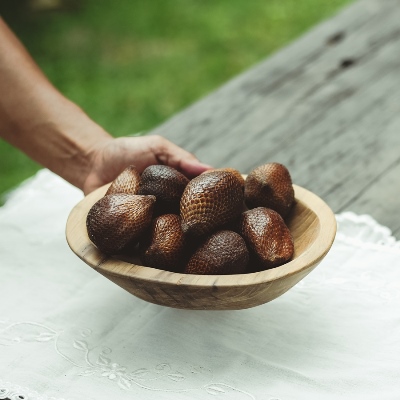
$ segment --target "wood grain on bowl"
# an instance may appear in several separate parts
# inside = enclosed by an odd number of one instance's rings
[[[143,266],[138,259],[128,262],[122,258],[106,256],[93,245],[88,236],[86,228],[86,217],[92,205],[106,193],[109,184],[90,194],[73,208],[67,221],[66,232],[67,241],[73,252],[87,264],[101,274],[135,296],[152,303],[176,308],[201,310],[208,309],[221,310],[244,309],[263,304],[277,298],[291,288],[315,268],[325,256],[331,247],[336,233],[336,222],[334,214],[326,203],[316,195],[305,189],[294,185],[296,203],[286,221],[294,240],[294,255],[291,261],[279,267],[255,273],[231,275],[199,275],[175,273]]]

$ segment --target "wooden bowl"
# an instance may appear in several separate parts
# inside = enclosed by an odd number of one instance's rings
[[[174,273],[143,266],[138,259],[128,262],[119,258],[106,256],[91,243],[86,230],[86,216],[92,205],[104,195],[109,184],[91,193],[73,208],[67,221],[66,232],[67,241],[73,252],[92,268],[135,296],[152,303],[177,308],[203,310],[207,309],[226,310],[250,308],[271,301],[286,292],[315,268],[331,248],[336,232],[336,222],[334,214],[324,201],[306,189],[294,185],[296,204],[287,222],[294,239],[295,249],[293,260],[279,267],[255,273],[232,275],[197,275]]]

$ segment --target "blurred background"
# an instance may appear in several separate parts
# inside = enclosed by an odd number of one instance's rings
[[[172,115],[294,39],[320,21],[332,15],[352,0],[119,0],[109,1],[87,0],[0,0],[0,14],[23,42],[48,77],[59,90],[85,110],[89,116],[115,136],[148,131]],[[41,167],[0,139],[0,199],[4,200],[4,193],[35,173]]]

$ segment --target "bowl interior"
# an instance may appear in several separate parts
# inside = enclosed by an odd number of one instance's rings
[[[316,240],[319,234],[321,226],[321,222],[315,212],[311,209],[301,200],[297,200],[296,204],[292,212],[289,216],[286,221],[285,221],[293,237],[294,243],[294,253],[292,261],[296,260],[301,254],[305,253],[308,249]],[[137,255],[129,256],[122,254],[111,257],[115,260],[118,260],[144,267],[145,268],[149,268],[142,265],[140,258]],[[219,275],[221,282],[224,278],[231,277],[231,275]],[[172,276],[181,275],[171,272]],[[151,268],[151,270],[159,271],[159,270]],[[182,278],[176,276],[177,280]]]
[[[297,259],[302,253],[306,252],[311,245],[315,242],[320,232],[322,222],[318,217],[316,213],[300,200],[297,200],[294,210],[286,221],[286,223],[293,237],[294,243],[294,253],[293,260]]]

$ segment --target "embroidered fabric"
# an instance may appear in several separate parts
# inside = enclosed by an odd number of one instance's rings
[[[13,192],[0,212],[0,269],[2,298],[0,302],[0,399],[20,400],[141,399],[255,399],[260,400],[319,399],[398,399],[400,388],[400,321],[398,312],[400,304],[400,246],[389,230],[368,216],[348,212],[337,215],[338,235],[331,251],[316,269],[291,290],[271,303],[242,311],[191,311],[170,309],[147,303],[127,293],[88,267],[71,252],[65,240],[65,223],[70,210],[83,197],[80,192],[47,170],[43,170]]]
[[[52,397],[42,396],[35,391],[33,391],[25,387],[20,387],[22,386],[11,384],[13,383],[2,381],[0,378],[0,400],[64,400],[66,399]]]

